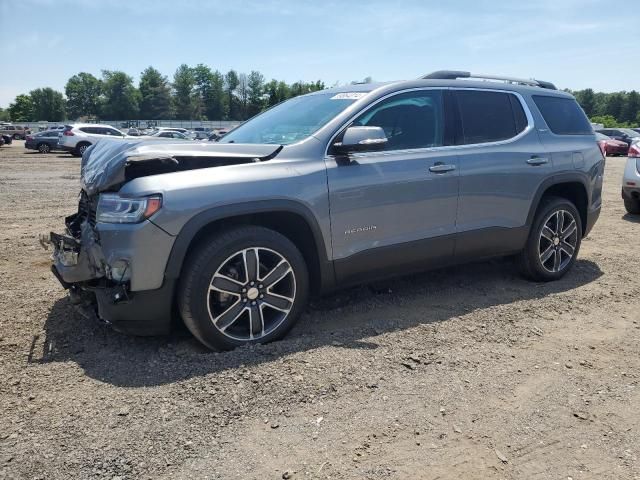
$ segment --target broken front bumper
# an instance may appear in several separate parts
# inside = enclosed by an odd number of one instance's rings
[[[79,307],[84,315],[96,317],[112,325],[118,330],[133,334],[146,335],[165,334],[171,328],[174,282],[164,279],[164,268],[173,243],[173,238],[150,222],[128,225],[94,224],[90,215],[84,216],[80,213],[66,218],[67,232],[63,235],[51,232],[48,237],[40,239],[43,245],[52,247],[52,271],[63,287],[69,291],[71,301]]]

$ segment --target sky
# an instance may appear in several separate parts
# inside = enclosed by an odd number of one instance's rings
[[[0,0],[0,107],[7,107],[16,95],[47,86],[62,91],[68,78],[82,70],[100,76],[101,69],[123,70],[137,81],[141,72],[150,64],[171,78],[179,64],[194,65],[202,63],[226,73],[230,68],[240,72],[260,71],[264,76],[290,82],[323,80],[328,86],[371,77],[377,81],[410,79],[435,70],[450,69],[547,80],[562,88],[580,89],[590,87],[598,91],[640,90],[640,72],[634,51],[640,44],[638,22],[629,18],[630,12],[638,12],[638,0],[596,0],[364,0],[225,0]]]

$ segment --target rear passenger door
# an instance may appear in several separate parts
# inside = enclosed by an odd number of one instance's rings
[[[551,159],[544,149],[533,126],[533,118],[523,98],[515,92],[495,90],[453,89],[458,115],[456,140],[460,169],[460,192],[457,222],[456,258],[477,257],[514,252],[520,250],[526,241],[527,231],[526,225],[528,213],[538,187],[552,170]]]

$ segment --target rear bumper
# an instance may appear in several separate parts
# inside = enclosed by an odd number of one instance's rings
[[[621,195],[623,199],[628,200],[640,200],[640,186],[635,187],[623,186],[622,189],[622,193]]]

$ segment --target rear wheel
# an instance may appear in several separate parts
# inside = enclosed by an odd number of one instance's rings
[[[550,281],[559,279],[569,271],[575,262],[581,244],[582,234],[581,218],[574,204],[567,199],[556,197],[547,197],[540,206],[536,214],[525,248],[519,256],[520,269],[525,276],[536,281]]]
[[[187,328],[205,345],[214,349],[231,349],[243,344],[264,343],[282,338],[290,329],[306,306],[308,294],[308,273],[304,259],[294,244],[280,233],[261,227],[247,225],[214,236],[191,254],[184,268],[178,299],[181,314]]]
[[[75,149],[76,155],[77,156],[82,156],[86,150],[88,148],[92,145],[91,144],[86,142],[82,142],[76,146],[76,151]]]
[[[46,154],[50,152],[50,146],[46,143],[40,143],[38,146],[38,151],[43,154]]]
[[[629,214],[633,214],[635,215],[640,214],[640,199],[635,199],[631,198],[633,199],[624,199],[624,204],[625,208]]]

